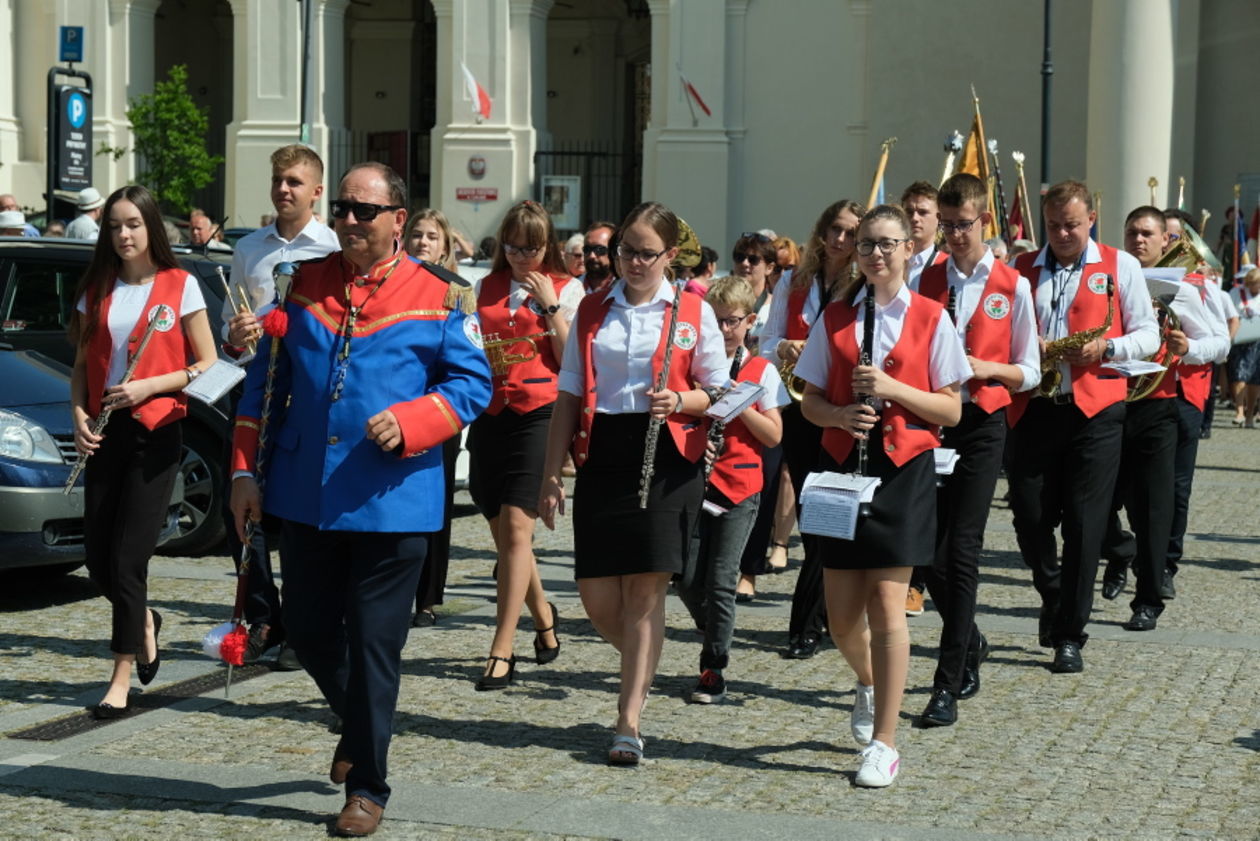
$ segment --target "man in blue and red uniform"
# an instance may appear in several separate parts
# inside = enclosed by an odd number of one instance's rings
[[[282,521],[283,616],[290,644],[344,724],[334,756],[329,778],[346,784],[346,803],[335,825],[338,835],[366,835],[376,830],[389,795],[386,761],[411,608],[427,546],[427,534],[442,527],[444,475],[440,445],[481,413],[491,397],[491,380],[469,291],[451,274],[435,280],[428,268],[399,249],[406,217],[403,181],[388,166],[365,162],[346,172],[331,207],[341,251],[300,265],[284,303],[287,327],[272,321],[272,332],[284,331],[275,367],[272,418],[261,418],[272,335],[264,337],[248,374],[234,436],[232,507],[242,538],[246,518],[258,522],[264,510]],[[260,427],[267,431],[266,500],[261,500],[255,477]]]

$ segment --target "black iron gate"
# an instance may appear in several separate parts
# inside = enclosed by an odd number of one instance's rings
[[[630,209],[639,202],[641,178],[639,157],[612,142],[558,142],[550,149],[536,151],[534,158],[535,170],[534,191],[535,199],[554,212],[558,186],[565,189],[576,187],[580,200],[575,217],[562,221],[571,223],[558,228],[558,233],[565,234],[585,230],[586,226],[596,220],[619,222]],[[573,177],[580,178],[580,186],[573,182]]]

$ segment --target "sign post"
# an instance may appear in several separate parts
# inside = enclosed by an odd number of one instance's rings
[[[45,225],[54,219],[56,189],[78,191],[92,184],[92,81],[89,73],[69,67],[54,66],[48,71],[47,114],[46,194],[47,206]],[[83,60],[83,27],[62,26],[60,30],[60,45],[59,60],[69,63]],[[58,76],[81,82],[76,85],[58,83]]]

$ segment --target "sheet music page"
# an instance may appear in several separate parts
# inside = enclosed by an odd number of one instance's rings
[[[725,394],[706,410],[705,415],[725,423],[732,421],[762,396],[765,391],[764,387],[752,382],[740,382],[729,390]]]
[[[183,390],[188,395],[209,404],[217,402],[245,377],[245,370],[224,360],[220,359],[189,383]]]

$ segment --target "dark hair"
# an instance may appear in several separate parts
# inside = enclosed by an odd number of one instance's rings
[[[1163,216],[1165,220],[1176,218],[1180,220],[1183,227],[1191,229],[1197,234],[1202,234],[1197,223],[1188,212],[1179,208],[1168,208],[1163,211]]]
[[[693,269],[693,273],[697,275],[705,273],[710,267],[716,264],[719,256],[715,250],[710,247],[701,245],[700,250],[700,260]]]
[[[639,223],[648,224],[661,239],[667,251],[679,245],[680,230],[678,217],[662,203],[651,201],[639,204],[628,213],[618,229],[616,234],[618,241],[629,227]]]
[[[341,176],[339,184],[343,183],[350,174],[361,169],[371,169],[381,176],[385,180],[388,190],[391,204],[402,207],[406,207],[406,187],[405,183],[395,170],[386,164],[374,161],[368,161],[351,165]]]
[[[498,230],[491,271],[495,272],[511,269],[503,245],[509,240],[525,239],[526,247],[544,248],[541,270],[549,274],[568,274],[550,216],[540,204],[531,200],[525,200],[515,205],[507,211]]]
[[[942,184],[937,197],[938,205],[956,209],[961,208],[966,202],[971,202],[978,212],[988,211],[988,191],[986,185],[975,175],[968,173],[957,173],[949,178]]]
[[[122,261],[114,247],[109,225],[110,214],[115,204],[124,200],[133,204],[139,211],[147,233],[149,258],[158,270],[177,269],[180,265],[171,248],[162,216],[156,201],[147,189],[139,185],[130,185],[114,191],[104,203],[101,218],[104,224],[96,242],[92,258],[76,289],[75,300],[87,295],[87,311],[86,318],[72,317],[69,331],[72,342],[86,345],[101,323],[100,304],[109,293],[121,269]]]
[[[617,226],[615,223],[601,220],[602,221],[596,221],[587,226],[584,233],[588,235],[600,229],[607,228],[614,234],[617,232]]]
[[[1166,224],[1164,212],[1154,206],[1146,205],[1137,207],[1128,214],[1125,219],[1124,224],[1126,228],[1135,219],[1148,217],[1157,220],[1161,231],[1166,231]]]
[[[755,234],[742,236],[732,247],[732,255],[742,252],[760,255],[771,270],[777,262],[777,249],[775,245],[775,241],[763,235]]]
[[[903,205],[912,198],[919,197],[923,197],[935,202],[938,202],[938,190],[929,182],[922,180],[918,180],[909,185],[903,192],[899,201]]]

